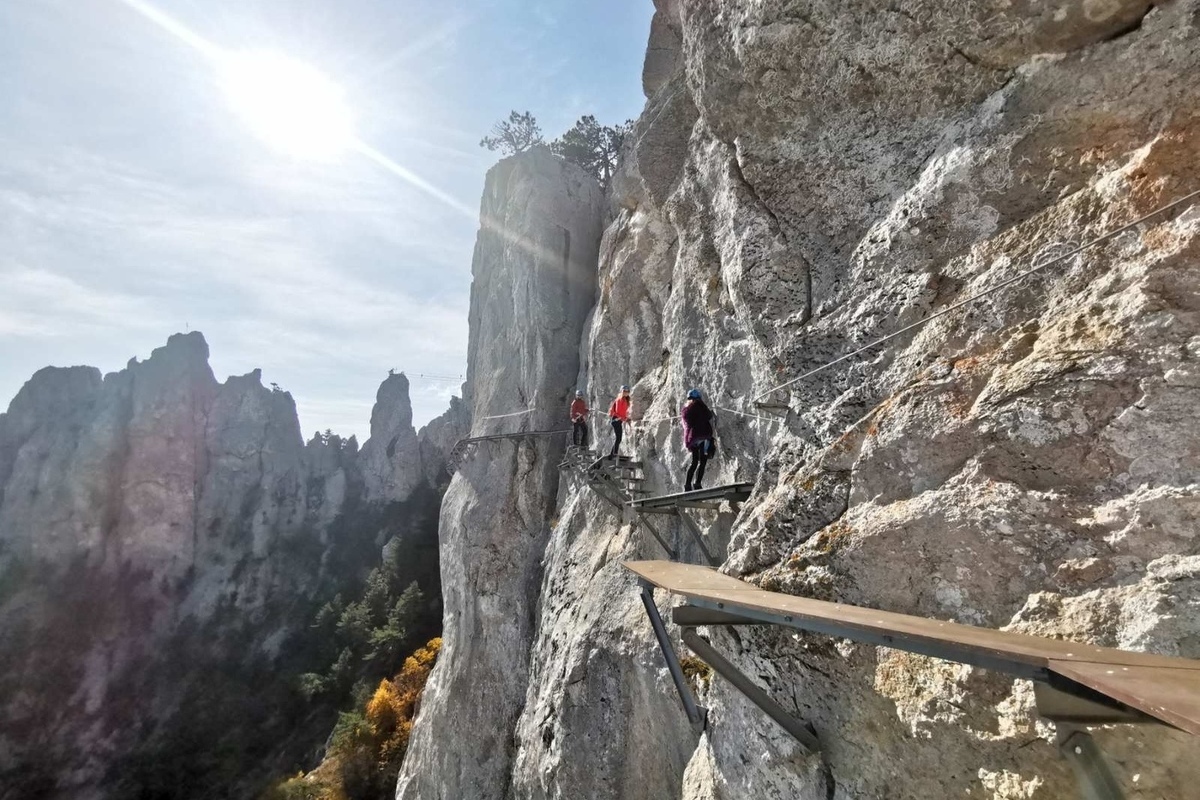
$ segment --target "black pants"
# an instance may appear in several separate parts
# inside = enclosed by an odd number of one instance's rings
[[[572,440],[574,445],[585,448],[588,446],[588,429],[585,421],[573,421]]]
[[[708,444],[706,440],[698,443],[691,450],[692,458],[687,473],[685,488],[689,490],[701,487],[708,458]]]
[[[615,440],[610,455],[613,456],[617,456],[619,448],[623,438],[623,422],[618,419],[612,419],[611,423],[614,433]]]

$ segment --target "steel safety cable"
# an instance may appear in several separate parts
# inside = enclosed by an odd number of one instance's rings
[[[755,396],[753,400],[758,401],[778,391],[808,378],[836,365],[847,361],[882,344],[998,291],[1021,281],[1055,264],[1066,260],[1098,244],[1108,240],[1148,220],[1199,196],[1200,190],[1196,190],[1142,216],[1111,230],[1068,251],[1036,265],[1028,270],[984,289],[937,312],[886,335]]]
[[[781,418],[775,417],[768,417],[754,414],[723,406],[716,406],[717,410],[728,412],[740,416],[777,424],[784,422]]]
[[[485,416],[480,418],[481,421],[508,418],[526,415],[534,412],[535,408],[529,408],[525,410],[517,412],[495,415]]]

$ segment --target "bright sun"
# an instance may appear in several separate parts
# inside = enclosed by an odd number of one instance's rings
[[[252,51],[221,56],[219,64],[221,82],[234,110],[254,132],[273,148],[293,158],[323,160],[331,159],[350,148],[355,140],[353,118],[340,87],[313,67],[281,54],[267,51]]]

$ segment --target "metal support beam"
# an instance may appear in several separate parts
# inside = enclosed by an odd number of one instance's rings
[[[791,735],[810,753],[818,752],[820,748],[818,739],[807,723],[794,718],[762,689],[755,684],[691,628],[684,628],[682,632],[683,642],[702,659]]]
[[[1057,744],[1060,752],[1069,763],[1076,775],[1082,800],[1124,800],[1124,793],[1104,756],[1103,752],[1086,730],[1070,725],[1064,724],[1057,727]]]
[[[650,524],[648,520],[643,515],[639,514],[638,521],[641,525],[645,526],[667,554],[671,560],[676,560],[678,556],[677,551],[667,544],[666,540],[656,528]]]
[[[1137,710],[1116,702],[1087,687],[1077,684],[1061,687],[1049,683],[1035,682],[1034,689],[1037,708],[1040,715],[1057,723],[1086,725],[1123,723],[1127,724],[1146,723],[1157,723],[1155,719]]]
[[[709,564],[715,567],[719,566],[721,562],[714,557],[707,548],[704,542],[702,533],[694,521],[683,511],[679,510],[677,514],[680,519],[683,523],[685,528],[691,535]]]
[[[941,642],[929,642],[916,640],[901,634],[880,634],[845,625],[835,620],[800,617],[785,613],[749,608],[739,608],[738,613],[743,616],[770,624],[776,624],[814,633],[846,638],[873,645],[891,647],[935,658],[967,664],[985,669],[1001,672],[1037,682],[1048,682],[1051,674],[1044,668],[1035,666],[1021,660],[1006,658],[999,654],[992,656],[974,652],[967,652]],[[689,603],[694,606],[719,610],[725,610],[725,603],[690,596]]]
[[[672,622],[681,627],[737,625],[762,625],[767,623],[742,616],[695,606],[686,605],[674,607],[672,611]]]
[[[648,617],[689,721],[695,727],[699,728],[703,726],[707,710],[699,707],[687,682],[653,597],[653,586],[642,581],[641,597]]]
[[[600,497],[611,505],[617,510],[618,514],[623,514],[624,510],[624,505],[619,498],[613,496],[610,492],[607,486],[597,481],[587,480],[587,485]]]

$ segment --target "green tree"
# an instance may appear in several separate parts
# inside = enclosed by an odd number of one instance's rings
[[[578,120],[575,125],[550,145],[552,151],[566,160],[578,165],[598,180],[605,189],[609,187],[625,139],[632,129],[633,122],[629,120],[616,126],[601,126],[593,115],[586,115]]]
[[[337,623],[345,609],[345,603],[342,596],[339,592],[332,600],[323,604],[316,614],[312,627],[317,630],[324,636],[332,636],[336,628]]]
[[[483,137],[479,145],[491,151],[499,150],[505,156],[522,152],[535,145],[543,143],[541,130],[532,114],[527,111],[522,114],[513,110],[507,120],[498,121],[492,128],[491,135]]]
[[[370,639],[371,649],[367,656],[368,661],[378,662],[390,668],[404,651],[420,618],[424,599],[417,583],[413,582],[404,591],[389,610],[385,623],[372,631]]]
[[[370,608],[367,602],[359,601],[348,605],[343,612],[337,624],[337,637],[339,642],[349,648],[360,651],[370,638],[371,631],[374,625]]]

